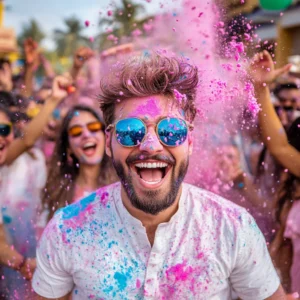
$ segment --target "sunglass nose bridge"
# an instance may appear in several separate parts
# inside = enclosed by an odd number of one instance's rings
[[[147,132],[143,140],[140,145],[140,150],[143,151],[152,152],[161,151],[163,150],[163,146],[160,141],[155,129],[155,127],[151,126],[147,128]]]

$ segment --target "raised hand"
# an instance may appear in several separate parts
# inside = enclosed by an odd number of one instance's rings
[[[81,47],[75,52],[74,59],[74,67],[78,69],[82,67],[87,60],[94,56],[94,54],[93,50],[87,47]]]
[[[11,68],[8,63],[4,63],[2,67],[2,69],[0,69],[0,90],[6,91],[9,92],[12,90],[13,86],[12,75]]]
[[[29,38],[24,41],[24,46],[25,60],[27,65],[38,65],[39,63],[39,58],[38,43],[31,38]]]
[[[52,86],[51,99],[51,101],[53,101],[57,102],[57,104],[66,97],[72,92],[74,92],[74,87],[72,86],[73,82],[73,81],[70,75],[66,75],[64,76],[58,76],[54,78]]]
[[[254,84],[257,85],[265,84],[269,84],[276,80],[278,77],[286,73],[290,70],[291,66],[290,64],[286,65],[283,67],[276,69],[273,61],[271,56],[268,51],[264,50],[264,51],[255,55],[250,65],[249,72],[250,75]]]

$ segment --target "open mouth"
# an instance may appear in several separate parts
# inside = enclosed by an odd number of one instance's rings
[[[148,185],[157,185],[161,183],[166,176],[170,170],[172,166],[167,163],[158,161],[156,162],[138,162],[133,164],[133,168],[136,174],[138,175],[142,182]]]
[[[84,153],[86,154],[84,155],[90,156],[94,155],[94,154],[96,150],[97,144],[93,142],[88,142],[84,144],[82,148]]]

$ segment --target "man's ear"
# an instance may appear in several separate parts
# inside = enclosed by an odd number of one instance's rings
[[[189,156],[192,155],[193,151],[194,140],[194,136],[192,131],[189,131],[188,138],[188,148],[189,146],[188,152]]]
[[[106,154],[110,157],[112,157],[111,146],[111,142],[112,132],[107,132],[106,130],[105,134],[106,138],[105,145]]]

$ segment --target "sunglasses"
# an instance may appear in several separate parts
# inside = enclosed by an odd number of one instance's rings
[[[180,118],[162,118],[156,125],[156,132],[157,136],[162,144],[168,147],[175,147],[180,145],[184,143],[187,137],[188,133],[188,129],[193,130],[193,125]],[[115,128],[116,138],[119,143],[120,144],[125,147],[132,147],[137,146],[142,143],[147,133],[147,126],[141,119],[137,118],[128,118],[117,121],[115,124],[111,124],[107,127],[107,131],[114,127]]]
[[[93,133],[103,130],[104,127],[102,123],[98,121],[94,121],[96,122],[91,122],[85,125],[90,132]],[[70,127],[68,131],[69,136],[74,137],[78,137],[83,133],[84,127],[84,126],[79,125],[75,125],[71,127]]]
[[[1,123],[0,126],[0,136],[6,137],[11,133],[12,129],[12,124],[8,123]]]

